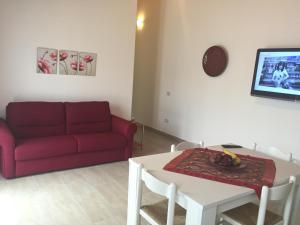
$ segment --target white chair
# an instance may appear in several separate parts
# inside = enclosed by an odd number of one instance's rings
[[[254,150],[257,151],[261,152],[267,155],[277,158],[282,159],[286,161],[292,161],[292,154],[287,152],[284,152],[278,149],[279,148],[271,147],[266,147],[259,145],[256,143],[254,143]]]
[[[261,152],[267,155],[277,158],[287,161],[291,162],[292,160],[292,154],[290,153],[283,152],[277,148],[273,147],[267,147],[260,145],[259,145],[256,143],[254,143],[254,150],[260,152]],[[276,213],[280,212],[284,205],[273,202],[270,202],[272,203],[268,205],[268,210]],[[258,201],[254,201],[255,204],[258,204]]]
[[[148,171],[143,168],[142,165],[138,166],[139,173],[138,196],[138,201],[139,215],[143,217],[146,221],[152,225],[185,225],[185,220],[186,210],[181,207],[177,204],[175,202],[177,192],[176,185],[173,183],[167,184],[161,181],[155,177]],[[154,193],[167,198],[154,204],[142,205],[141,207],[142,193],[142,183],[144,183],[147,188]]]
[[[293,158],[292,161],[293,163],[298,164],[300,165],[300,160],[298,159]]]
[[[204,147],[204,143],[205,142],[201,141],[198,143],[189,142],[183,141],[185,142],[180,142],[180,143],[176,145],[174,144],[171,145],[171,152],[181,151],[187,149],[195,148],[199,148]]]
[[[229,223],[233,225],[288,225],[290,216],[293,198],[295,186],[296,178],[293,176],[291,176],[288,183],[270,188],[266,186],[263,186],[261,196],[259,207],[253,203],[249,203],[222,213],[221,217],[224,221]],[[267,210],[268,201],[284,201],[285,203],[283,213],[282,215],[278,215],[274,213]]]

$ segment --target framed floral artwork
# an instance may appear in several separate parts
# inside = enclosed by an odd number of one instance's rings
[[[57,60],[58,50],[49,48],[38,47],[37,50],[37,63],[36,61],[37,69],[37,73],[44,74],[57,74]]]
[[[95,76],[96,74],[97,55],[98,54],[93,53],[81,52],[79,52],[79,64],[78,75],[91,76]]]
[[[77,51],[63,50],[59,50],[59,74],[64,75],[77,75],[78,67],[78,53]]]
[[[49,48],[45,48],[39,47],[37,50],[37,73],[48,74],[57,74],[57,71],[61,75],[75,75],[92,76],[96,76],[97,53],[80,52],[71,50],[59,50]]]

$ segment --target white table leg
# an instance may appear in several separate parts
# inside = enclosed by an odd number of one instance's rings
[[[300,220],[300,184],[299,180],[297,180],[298,185],[297,183],[295,191],[295,196],[293,202],[293,207],[291,215],[290,225],[298,225]],[[300,178],[296,178],[298,179]]]
[[[207,209],[203,208],[203,206],[191,199],[188,199],[187,205],[186,224],[187,225],[215,225],[216,219],[216,208],[214,207]]]
[[[139,225],[139,202],[140,198],[139,193],[139,185],[138,174],[139,176],[138,164],[137,164],[129,159],[129,169],[128,188],[128,199],[127,218],[127,225]]]

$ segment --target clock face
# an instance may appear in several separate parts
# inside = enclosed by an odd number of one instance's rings
[[[204,70],[206,74],[213,77],[218,76],[223,73],[226,68],[227,64],[227,56],[225,51],[222,47],[218,46],[213,46],[206,50],[202,60],[202,65]]]

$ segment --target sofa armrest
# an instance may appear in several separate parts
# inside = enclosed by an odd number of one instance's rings
[[[127,145],[125,149],[125,153],[124,158],[126,160],[132,156],[133,138],[135,133],[137,129],[137,126],[133,123],[127,120],[121,118],[114,115],[112,115],[112,131],[116,132],[125,136],[127,140]]]
[[[15,139],[12,133],[4,120],[0,118],[0,139],[1,167],[2,175],[7,178],[12,178],[15,176],[14,172],[15,164],[14,155],[15,143]]]

